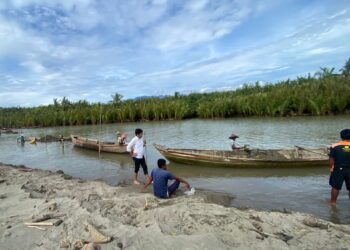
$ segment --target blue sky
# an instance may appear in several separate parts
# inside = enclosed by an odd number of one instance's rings
[[[265,82],[273,82],[315,72],[321,66],[341,68],[350,56],[350,5],[348,0],[200,0],[124,0],[46,0],[0,0],[0,106],[34,106],[52,103],[52,99],[65,96],[72,100],[86,99],[91,102],[106,102],[111,100],[111,95],[117,92],[128,98],[149,95],[163,95],[172,94],[176,91],[184,93],[235,89],[244,83]]]

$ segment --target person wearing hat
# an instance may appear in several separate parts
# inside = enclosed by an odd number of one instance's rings
[[[231,146],[232,150],[243,149],[244,147],[237,145],[236,140],[238,138],[239,138],[236,134],[232,133],[229,138],[230,139],[232,140],[232,144]]]
[[[330,149],[330,158],[329,162],[331,175],[330,176],[329,183],[332,188],[331,193],[331,199],[330,203],[335,206],[340,191],[345,180],[346,188],[348,191],[348,195],[350,200],[350,129],[345,129],[340,132],[341,141],[332,145]]]

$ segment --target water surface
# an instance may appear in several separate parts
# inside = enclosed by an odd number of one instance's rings
[[[161,156],[151,144],[156,143],[177,148],[218,149],[230,149],[230,142],[227,138],[233,132],[240,136],[237,142],[257,148],[292,148],[296,145],[310,148],[325,147],[339,140],[339,131],[344,128],[350,127],[350,116],[331,116],[327,117],[260,118],[242,118],[219,120],[208,120],[194,119],[182,121],[113,124],[98,126],[61,127],[33,129],[25,129],[21,131],[25,136],[60,135],[76,134],[93,138],[100,137],[104,140],[116,140],[116,131],[127,132],[130,140],[136,127],[144,128],[146,139],[148,144],[146,157],[150,170],[156,166],[156,160]],[[234,169],[177,164],[171,163],[171,169],[175,174],[185,178],[195,187],[225,193],[233,196],[232,206],[248,206],[253,208],[270,210],[287,208],[291,210],[311,213],[337,223],[350,223],[350,203],[344,187],[340,195],[337,207],[332,209],[325,201],[329,198],[330,188],[328,184],[329,171],[327,167],[287,169],[265,168]],[[15,140],[17,135],[4,135],[0,136],[0,161],[5,163],[22,164],[33,167],[52,170],[62,170],[68,174],[87,179],[102,179],[112,185],[131,182],[133,173],[133,163],[128,155],[117,155],[74,148],[70,142],[60,143],[40,143],[33,145],[27,143],[23,146],[16,144]]]

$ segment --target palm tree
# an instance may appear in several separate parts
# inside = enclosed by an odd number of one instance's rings
[[[117,93],[115,93],[115,94],[110,97],[112,97],[112,101],[110,101],[110,103],[116,106],[120,105],[122,102],[122,100],[123,96],[121,94]]]
[[[346,77],[349,77],[350,75],[350,57],[345,63],[345,64],[341,70],[340,70],[342,74]]]
[[[335,68],[334,67],[330,68],[324,67],[320,67],[321,71],[319,71],[315,73],[315,77],[324,78],[328,78],[334,76],[334,72]]]

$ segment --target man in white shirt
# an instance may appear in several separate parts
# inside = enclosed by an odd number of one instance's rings
[[[134,177],[134,184],[139,185],[140,183],[138,180],[138,173],[140,166],[142,166],[145,177],[149,180],[150,178],[148,174],[148,170],[144,155],[145,153],[145,145],[146,143],[142,137],[143,137],[143,130],[139,128],[138,127],[135,131],[135,136],[130,142],[127,147],[127,151],[130,152],[135,164]]]

